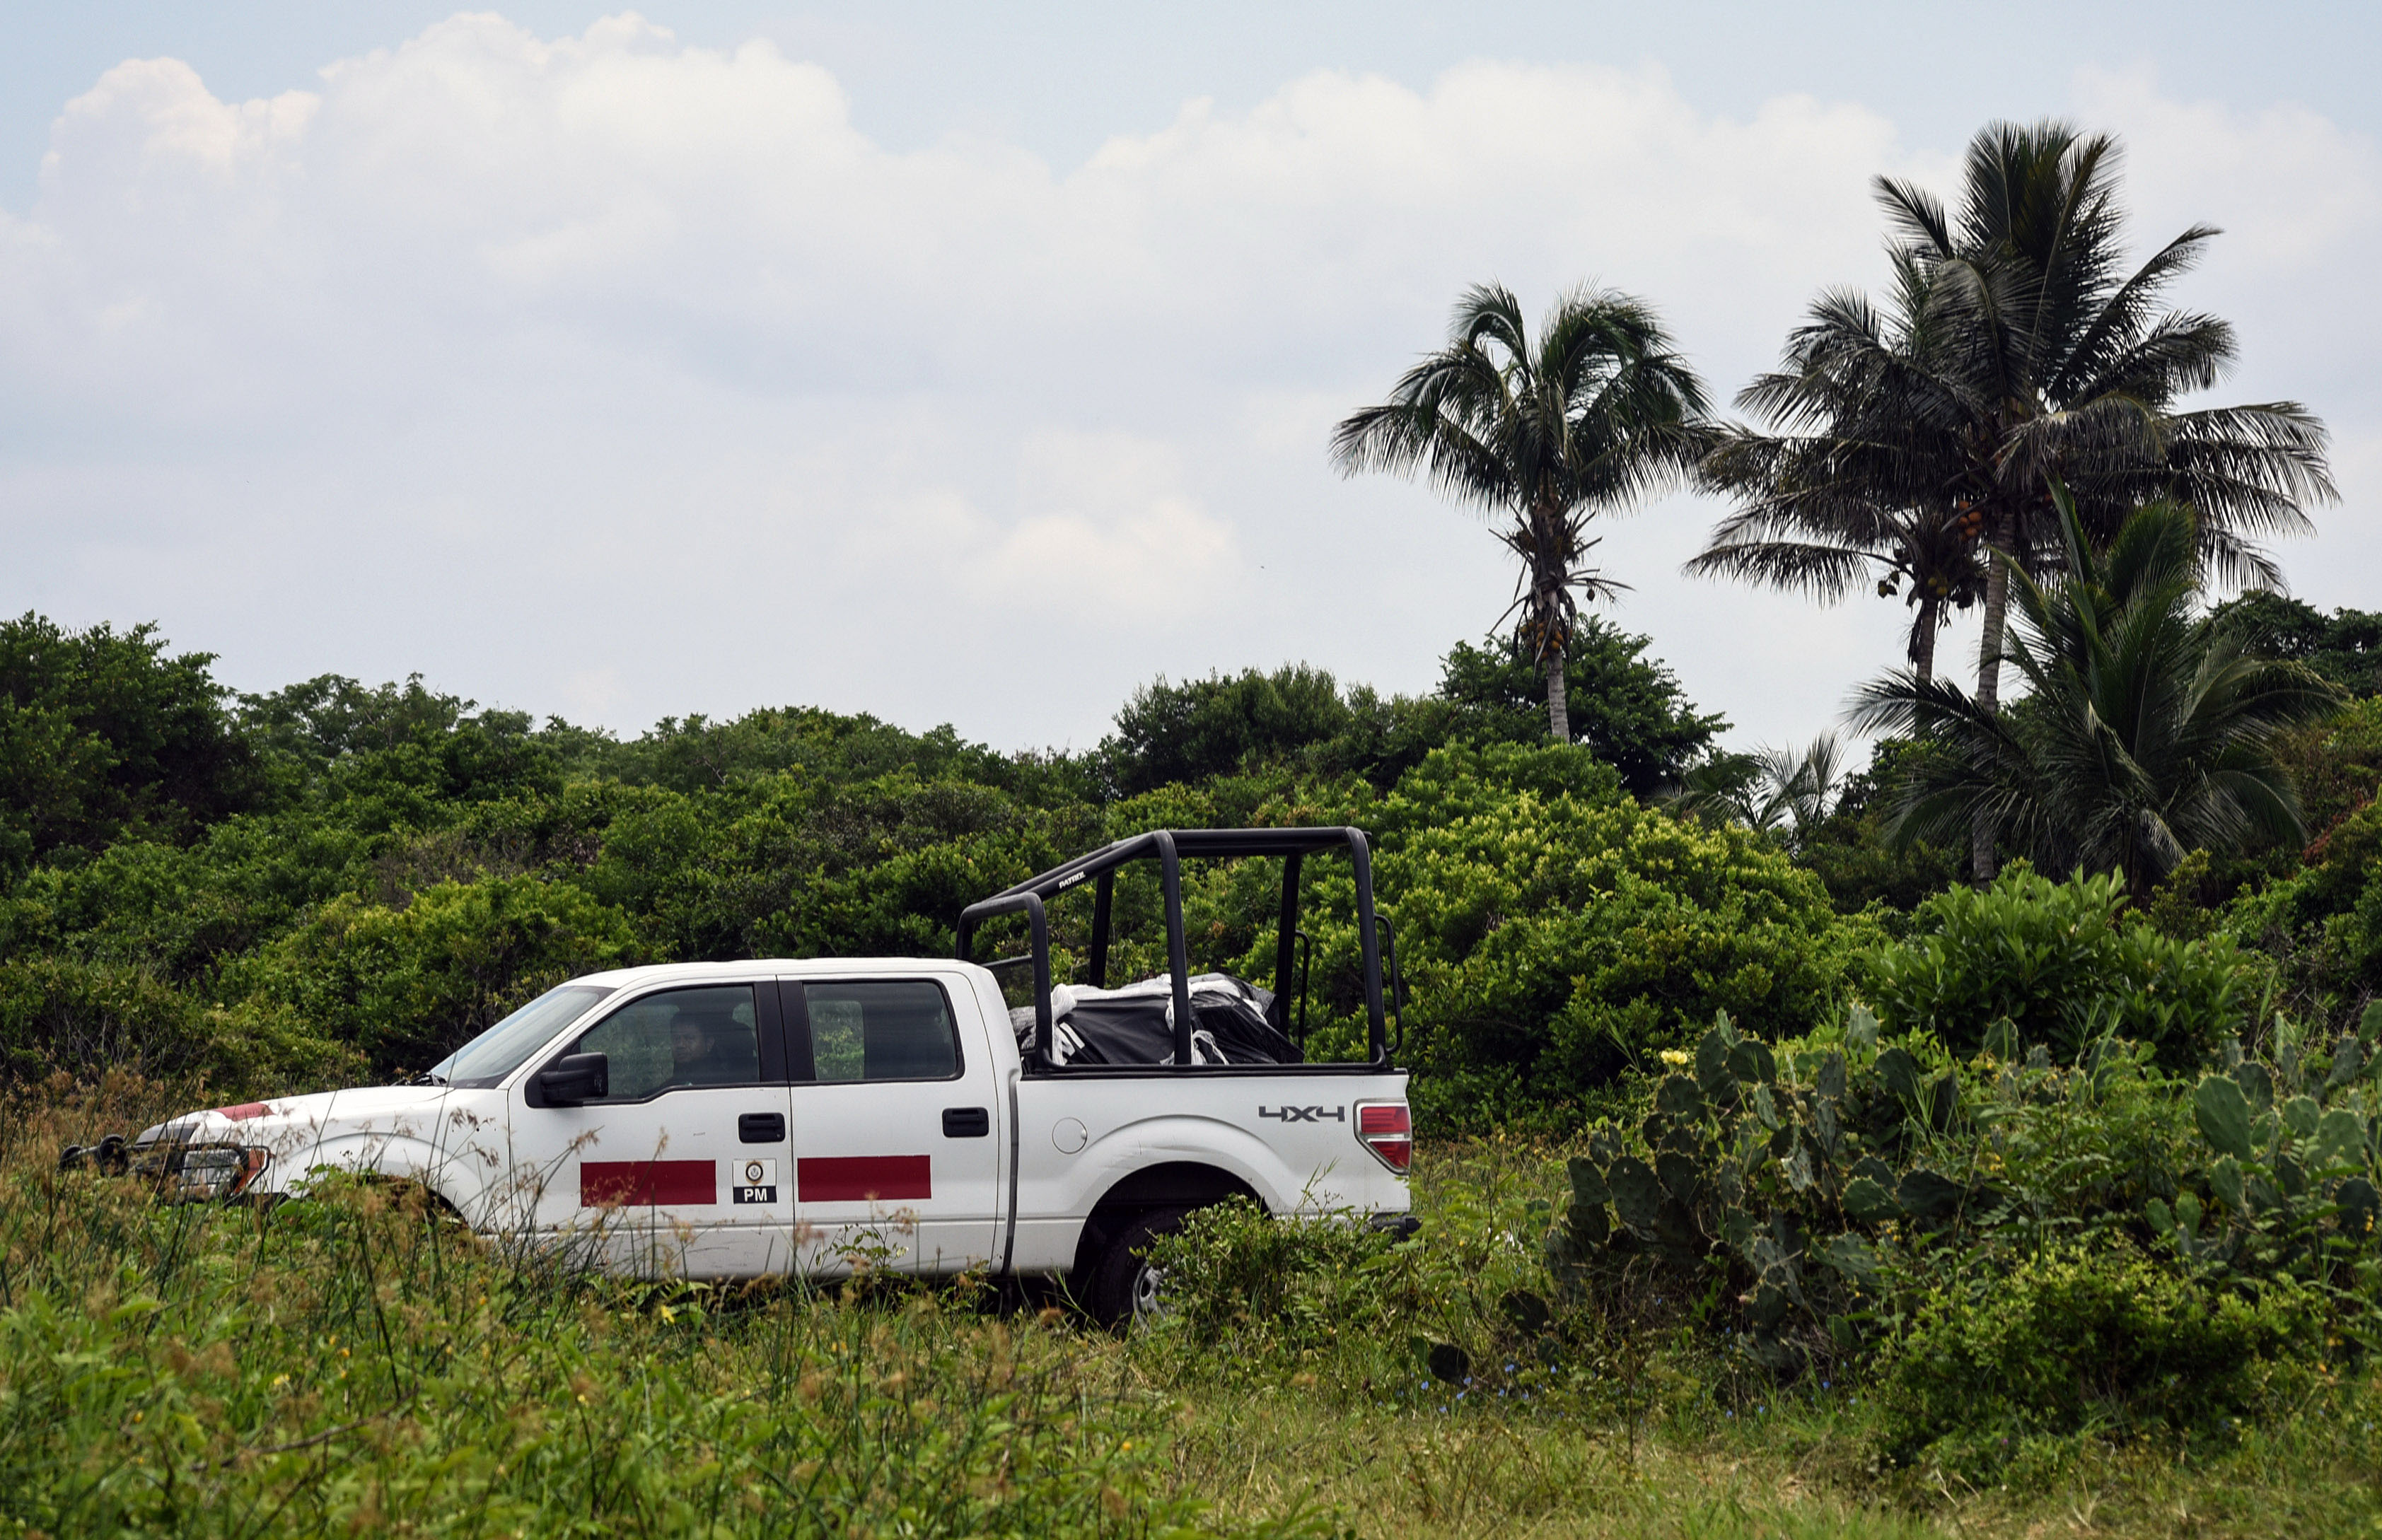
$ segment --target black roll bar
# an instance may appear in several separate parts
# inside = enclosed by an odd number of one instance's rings
[[[1041,897],[1028,892],[1020,894],[1005,894],[969,907],[963,914],[958,926],[959,956],[965,960],[975,928],[983,920],[1022,911],[1028,916],[1034,979],[1036,1027],[1031,1067],[1047,1070],[1052,1033],[1048,919]]]
[[[1293,853],[1285,857],[1281,898],[1280,922],[1277,942],[1275,996],[1271,1011],[1275,1029],[1289,1036],[1291,981],[1295,948],[1300,938],[1297,923],[1300,905],[1300,882],[1304,853]],[[1304,997],[1301,994],[1301,1026],[1303,1030]]]
[[[1191,1069],[1193,1018],[1189,1000],[1187,944],[1183,917],[1181,863],[1184,859],[1281,858],[1284,862],[1276,960],[1275,1026],[1287,1033],[1289,985],[1297,941],[1303,857],[1345,848],[1356,886],[1360,959],[1370,1062],[1385,1066],[1390,1062],[1383,984],[1385,923],[1376,918],[1368,837],[1353,825],[1295,828],[1154,830],[1111,843],[965,908],[958,923],[958,957],[968,961],[976,932],[985,921],[1022,911],[1028,915],[1034,964],[1035,1038],[1028,1067],[1039,1071],[1052,1069],[1047,903],[1087,880],[1096,884],[1087,982],[1095,987],[1107,987],[1115,872],[1129,862],[1155,859],[1160,867],[1173,1014],[1173,1068]]]
[[[1150,834],[1160,865],[1173,1000],[1173,1064],[1186,1067],[1193,1062],[1192,1036],[1196,1024],[1191,1013],[1188,983],[1187,942],[1183,920],[1180,860],[1172,831],[1159,830]]]

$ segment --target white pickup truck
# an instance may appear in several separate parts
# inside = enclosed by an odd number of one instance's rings
[[[472,1040],[413,1083],[308,1094],[195,1112],[147,1130],[131,1144],[67,1155],[145,1171],[169,1194],[198,1198],[284,1196],[326,1167],[419,1182],[482,1234],[581,1253],[597,1265],[702,1278],[834,1274],[860,1262],[920,1273],[1064,1276],[1093,1314],[1112,1321],[1148,1307],[1156,1283],[1140,1253],[1191,1209],[1243,1193],[1273,1214],[1335,1212],[1406,1226],[1411,1131],[1404,1072],[1392,1068],[1384,1026],[1383,951],[1395,1007],[1396,963],[1372,904],[1367,841],[1356,829],[1158,831],[1116,843],[971,907],[960,922],[960,959],[755,960],[656,966],[588,975],[549,991]],[[1292,1038],[1302,861],[1344,852],[1354,864],[1369,1053],[1361,1063],[1309,1063]],[[1181,913],[1181,859],[1280,857],[1283,900],[1275,990],[1189,971]],[[1114,877],[1128,862],[1159,863],[1172,968],[1163,977],[1121,989],[1104,988]],[[1047,904],[1082,887],[1094,897],[1088,975],[1081,985],[1051,984]],[[987,967],[965,959],[976,933],[1006,914],[1025,918],[1029,949]],[[1006,968],[1032,971],[1013,1011],[995,974]]]

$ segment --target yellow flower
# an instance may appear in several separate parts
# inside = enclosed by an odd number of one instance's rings
[[[1689,1062],[1690,1057],[1686,1051],[1677,1049],[1662,1050],[1659,1057],[1666,1064],[1676,1067],[1684,1067]]]

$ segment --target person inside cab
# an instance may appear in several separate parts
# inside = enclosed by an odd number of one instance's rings
[[[726,1016],[698,1008],[680,1008],[670,1026],[673,1061],[672,1085],[699,1086],[751,1084],[758,1079],[757,1051],[752,1028]]]

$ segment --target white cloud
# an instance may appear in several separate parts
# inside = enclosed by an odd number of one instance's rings
[[[1398,689],[1428,686],[1437,654],[1496,616],[1511,587],[1489,537],[1415,487],[1332,475],[1323,434],[1436,339],[1461,287],[1497,276],[1537,304],[1589,277],[1651,297],[1723,395],[1768,361],[1814,289],[1879,275],[1872,173],[1946,179],[1952,147],[1904,148],[1888,121],[1859,105],[1782,96],[1741,121],[1694,111],[1659,69],[1471,62],[1420,89],[1378,78],[1316,72],[1244,113],[1193,101],[1157,132],[1114,137],[1080,166],[1055,168],[1004,142],[966,135],[893,153],[857,131],[838,81],[766,43],[705,51],[629,16],[556,41],[476,15],[324,70],[316,90],[229,104],[172,59],[124,64],[65,109],[31,210],[0,217],[0,408],[19,428],[0,450],[0,534],[17,553],[0,598],[75,619],[157,617],[252,687],[330,668],[380,676],[422,667],[448,689],[635,727],[659,715],[807,699],[1016,743],[1088,738],[1136,681],[1302,657]],[[1770,739],[1822,727],[1853,678],[1899,649],[1890,605],[1830,612],[1676,579],[1714,510],[1680,499],[1614,526],[1602,555],[1637,590],[1618,618],[1652,633],[1698,696]],[[2373,151],[2305,112],[2243,116],[2172,103],[2137,78],[2093,78],[2078,88],[2093,111],[2192,148],[2190,163],[2137,149],[2146,210],[2219,185],[2256,287],[2282,294],[2346,266],[2371,231]],[[2275,349],[2278,369],[2339,348],[2308,329]]]

